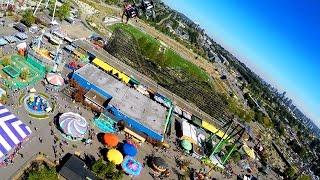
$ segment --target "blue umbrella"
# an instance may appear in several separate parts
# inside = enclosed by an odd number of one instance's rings
[[[126,143],[124,144],[122,150],[123,148],[123,153],[126,155],[134,157],[137,153],[137,148],[132,144]]]

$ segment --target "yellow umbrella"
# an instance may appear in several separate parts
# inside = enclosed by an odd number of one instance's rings
[[[254,150],[249,147],[248,147],[245,143],[242,147],[244,151],[250,158],[255,159],[255,155]]]
[[[110,149],[107,154],[107,157],[110,162],[112,162],[117,165],[122,163],[123,159],[123,155],[118,150],[114,149]]]

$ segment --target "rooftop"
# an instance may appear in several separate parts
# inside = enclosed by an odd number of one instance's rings
[[[99,179],[88,169],[87,169],[85,164],[82,160],[77,157],[73,155],[71,155],[69,159],[66,162],[61,168],[59,171],[59,175],[60,174],[65,178],[69,180],[95,180]]]
[[[155,131],[162,134],[165,125],[166,113],[167,115],[166,108],[149,98],[143,95],[134,89],[127,86],[118,80],[91,64],[87,64],[75,72],[76,73],[84,78],[88,81],[104,90],[113,97],[109,104],[110,104],[118,108],[122,112],[128,116],[146,125]]]
[[[105,103],[108,100],[94,90],[92,89],[88,91],[84,96],[90,100],[91,101],[102,107],[103,107]]]

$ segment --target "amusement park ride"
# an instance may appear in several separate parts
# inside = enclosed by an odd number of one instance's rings
[[[57,23],[54,19],[57,6],[57,2],[59,1],[55,0],[55,2],[53,12],[51,21],[51,25],[56,25]],[[33,13],[34,17],[35,16],[43,0],[39,0],[39,1]],[[45,7],[45,9],[48,8],[49,2],[51,0],[46,0]]]
[[[240,141],[242,140],[243,136],[246,131],[245,127],[239,123],[233,120],[232,120],[228,122],[217,131],[224,131],[223,135],[218,143],[213,146],[210,158],[211,162],[219,167],[224,168],[224,165],[227,163],[231,156],[233,152],[234,152],[241,147],[242,143]],[[225,150],[228,152],[224,153],[221,151],[223,151],[223,147],[228,144],[231,144],[231,149]],[[214,136],[212,135],[208,138],[207,142],[212,143],[213,141]]]
[[[142,14],[142,13],[145,14],[145,15],[147,19],[151,18],[154,19],[156,18],[156,14],[154,8],[154,4],[152,0],[142,0],[138,3],[134,3],[136,2],[134,0],[132,4],[127,1],[124,2],[122,17],[122,21],[123,19],[123,17],[126,16],[126,24],[130,18],[135,18]]]

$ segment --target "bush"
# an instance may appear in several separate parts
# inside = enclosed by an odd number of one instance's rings
[[[22,17],[22,18],[21,22],[27,26],[28,27],[29,27],[33,24],[34,24],[36,19],[33,15],[33,12],[30,10],[26,10]]]
[[[55,168],[50,168],[45,165],[37,165],[35,168],[28,172],[27,176],[27,180],[58,180],[58,176],[56,172]]]

